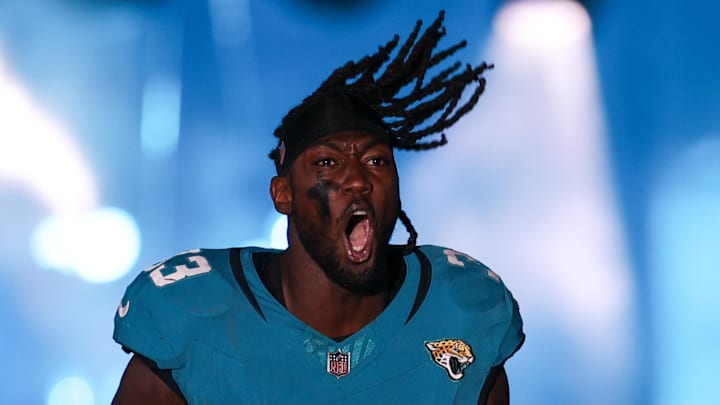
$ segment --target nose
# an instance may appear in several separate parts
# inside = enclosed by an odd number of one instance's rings
[[[367,176],[361,163],[356,161],[351,163],[347,167],[343,183],[343,188],[344,192],[362,194],[372,192],[373,187]]]

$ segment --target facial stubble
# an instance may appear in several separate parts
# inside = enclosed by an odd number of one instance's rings
[[[344,267],[338,253],[338,241],[326,231],[333,228],[329,199],[330,193],[340,192],[341,186],[336,183],[324,180],[319,177],[316,183],[306,191],[306,196],[317,203],[317,208],[320,220],[320,224],[315,224],[302,210],[295,225],[299,238],[305,249],[313,259],[321,268],[327,277],[336,284],[354,293],[362,295],[372,295],[381,292],[387,283],[386,258],[386,248],[388,240],[382,240],[380,244],[375,251],[376,259],[374,265],[370,264],[368,269],[354,270]],[[335,223],[334,229],[344,229],[345,224]]]

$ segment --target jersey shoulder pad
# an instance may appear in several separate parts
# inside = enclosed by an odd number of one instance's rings
[[[176,309],[198,316],[212,316],[224,312],[229,306],[234,281],[230,267],[229,260],[230,253],[229,249],[198,249],[183,252],[168,259],[151,266],[140,273],[126,291],[125,298],[139,300],[162,306],[172,305]]]
[[[450,248],[432,245],[424,245],[419,247],[421,251],[427,256],[431,263],[434,275],[439,273],[440,275],[449,274],[454,276],[463,275],[480,280],[486,280],[491,281],[496,284],[502,284],[501,278],[487,266],[482,262],[467,254]],[[468,270],[464,272],[457,272],[461,269]]]
[[[186,341],[191,337],[198,319],[222,314],[230,308],[233,290],[232,272],[229,263],[229,250],[202,250],[198,249],[184,252],[151,266],[140,273],[127,288],[115,315],[114,339],[127,348],[156,361],[161,368],[175,368]]]
[[[449,248],[428,245],[419,247],[421,251],[426,254],[432,265],[432,287],[442,291],[442,295],[446,296],[455,308],[466,313],[470,318],[474,319],[473,324],[479,328],[478,334],[484,336],[485,342],[484,347],[495,348],[493,365],[501,364],[515,352],[524,342],[523,324],[518,305],[512,294],[498,275],[481,262],[466,254]]]

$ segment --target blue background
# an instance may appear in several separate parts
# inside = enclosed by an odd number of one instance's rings
[[[488,89],[477,108],[455,129],[448,131],[449,146],[426,154],[399,153],[403,204],[420,232],[420,242],[450,245],[483,260],[500,274],[519,300],[528,336],[525,346],[507,364],[514,404],[720,404],[717,377],[720,373],[720,302],[714,289],[720,277],[720,54],[717,49],[720,8],[715,2],[663,0],[648,3],[613,0],[584,2],[592,21],[591,36],[575,60],[562,53],[530,56],[503,42],[493,25],[503,4],[496,1],[454,0],[443,2],[448,30],[446,45],[466,37],[470,45],[458,55],[467,62],[493,61],[497,67],[488,74]],[[55,383],[68,376],[82,376],[93,389],[96,403],[109,403],[128,357],[111,340],[113,314],[124,288],[141,269],[176,252],[195,247],[238,246],[266,238],[275,217],[267,191],[273,169],[267,154],[274,145],[273,131],[287,110],[307,96],[336,66],[371,52],[395,34],[407,35],[417,18],[430,22],[438,13],[439,1],[158,0],[8,0],[0,3],[0,61],[41,110],[67,131],[97,183],[98,205],[122,208],[136,220],[143,242],[132,271],[114,282],[92,284],[70,273],[49,271],[34,261],[29,244],[35,228],[53,211],[22,182],[0,171],[0,354],[0,397],[3,403],[43,404]],[[149,115],[142,106],[150,82],[167,77],[180,92],[178,141],[167,154],[152,155],[140,139]],[[55,162],[37,156],[53,155],[49,144],[36,143],[30,151],[12,152],[19,143],[33,134],[0,126],[0,148],[35,167]],[[580,86],[553,70],[584,74]],[[8,105],[0,103],[0,121],[9,122]],[[563,107],[562,100],[581,100]],[[398,242],[406,237],[398,226]]]

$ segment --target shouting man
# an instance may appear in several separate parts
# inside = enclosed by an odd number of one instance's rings
[[[475,67],[458,62],[442,69],[438,67],[466,43],[435,52],[436,45],[445,32],[442,13],[421,35],[421,22],[399,48],[397,36],[373,54],[338,68],[316,91],[288,113],[275,133],[279,142],[270,154],[277,171],[269,186],[275,209],[288,217],[288,248],[282,251],[253,247],[189,250],[147,269],[128,287],[115,317],[114,339],[133,354],[114,400],[114,404],[354,404],[387,403],[418,404],[508,404],[509,390],[503,364],[523,343],[522,323],[515,300],[496,274],[468,255],[447,248],[416,245],[417,233],[401,206],[394,149],[427,150],[447,143],[443,132],[473,107],[484,90],[486,64]],[[406,246],[388,244],[398,218],[411,234]]]

